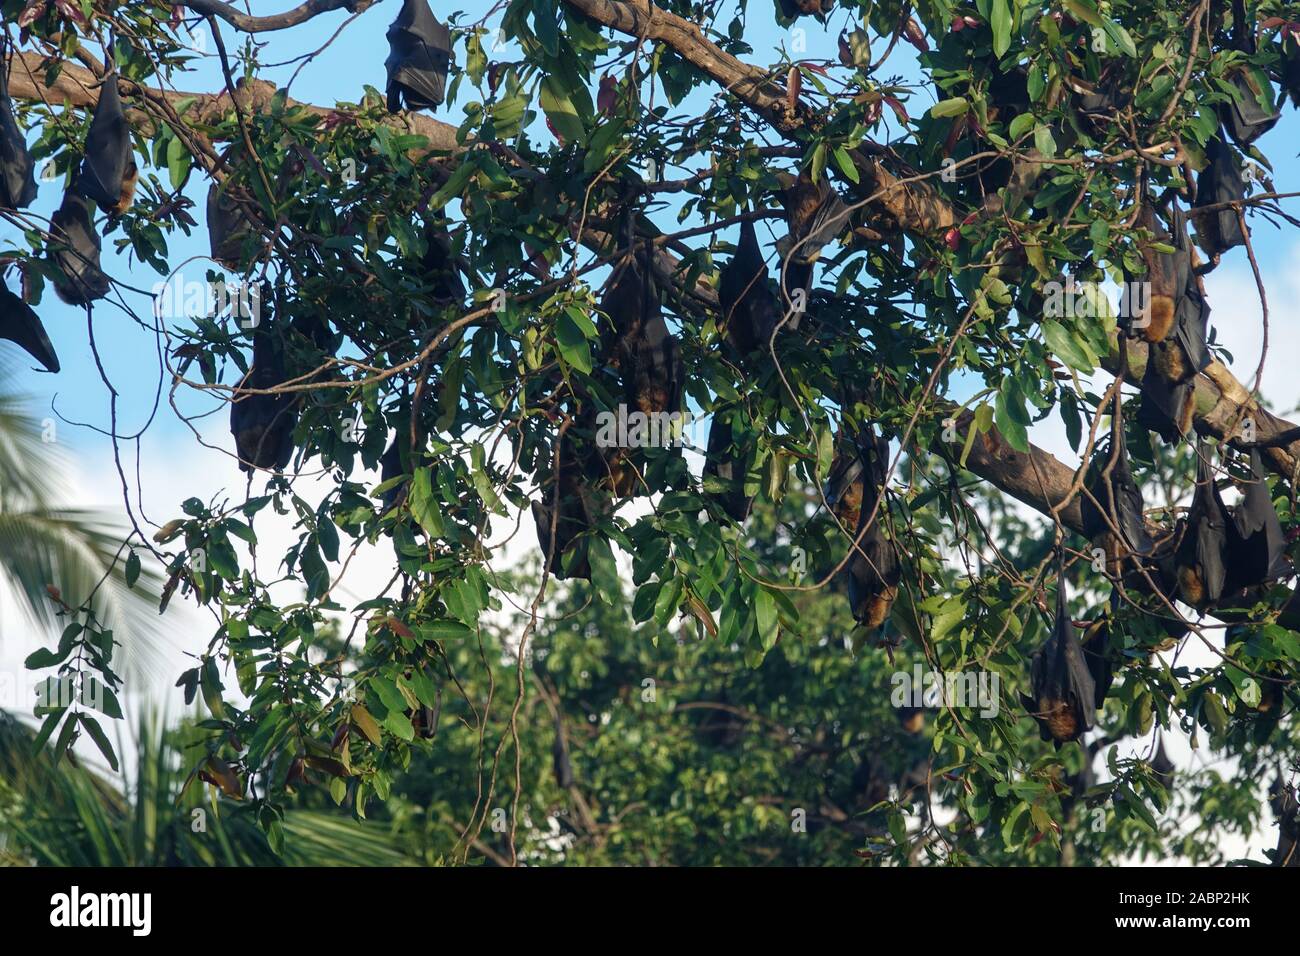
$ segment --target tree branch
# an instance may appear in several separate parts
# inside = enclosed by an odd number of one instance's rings
[[[215,16],[225,21],[238,30],[249,33],[277,31],[299,25],[323,13],[344,9],[354,14],[363,12],[374,4],[377,0],[308,0],[297,7],[279,14],[263,16],[254,16],[242,13],[232,5],[220,0],[186,0],[182,5],[198,14]]]

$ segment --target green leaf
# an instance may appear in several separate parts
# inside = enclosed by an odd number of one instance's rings
[[[434,497],[432,486],[431,468],[425,467],[416,469],[411,482],[410,497],[410,507],[412,515],[416,521],[431,539],[440,539],[444,532],[442,512],[445,505]]]
[[[116,755],[107,737],[98,721],[89,714],[82,712],[77,715],[79,720],[111,767],[114,772],[118,771],[119,767]]]
[[[1010,7],[1010,0],[992,0],[990,12],[990,24],[993,34],[993,50],[995,55],[1000,58],[1006,53],[1009,48],[1012,34],[1012,17]]]
[[[126,583],[128,588],[133,588],[140,576],[141,572],[141,560],[138,554],[135,550],[131,550],[126,561],[124,574]]]
[[[930,115],[935,118],[964,116],[970,108],[968,102],[963,96],[942,100],[930,108]]]

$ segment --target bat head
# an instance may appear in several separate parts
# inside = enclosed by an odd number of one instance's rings
[[[387,74],[387,106],[391,113],[399,112],[404,104],[407,109],[434,109],[444,102],[447,76],[451,57],[451,38],[449,28],[435,17],[426,0],[405,0],[401,11],[386,33],[391,52],[385,63]]]

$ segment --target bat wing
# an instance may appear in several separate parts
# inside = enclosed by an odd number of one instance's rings
[[[17,123],[8,91],[8,69],[4,49],[0,47],[0,207],[16,210],[27,206],[36,198],[37,188],[34,172],[34,162],[27,148],[24,135]]]
[[[1095,690],[1094,703],[1096,709],[1101,709],[1113,683],[1114,666],[1110,656],[1110,630],[1109,621],[1104,618],[1090,628],[1082,647],[1085,663],[1094,683]]]
[[[119,94],[117,74],[115,69],[105,77],[100,87],[98,100],[87,137],[85,152],[77,183],[82,194],[93,200],[106,212],[118,207],[132,154],[130,131]]]
[[[112,283],[100,268],[101,239],[94,227],[94,215],[90,201],[74,188],[66,192],[60,207],[51,218],[51,233],[53,240],[50,257],[59,274],[53,281],[56,292],[64,301],[74,305],[85,305],[107,295]]]
[[[753,223],[747,220],[741,226],[740,238],[735,255],[720,274],[719,298],[723,313],[723,324],[728,342],[742,355],[748,355],[760,346],[766,346],[774,329],[780,320],[782,313],[768,282],[769,273],[759,245]]]
[[[1099,449],[1094,455],[1087,483],[1089,494],[1081,503],[1084,531],[1091,540],[1111,531],[1112,521],[1122,536],[1124,543],[1132,554],[1146,556],[1152,552],[1153,543],[1146,530],[1143,515],[1144,507],[1140,492],[1133,478],[1122,436],[1122,426],[1117,426],[1106,449]],[[1104,473],[1110,462],[1111,449],[1118,440],[1119,444],[1118,458],[1107,479]]]
[[[1166,444],[1175,444],[1190,431],[1190,422],[1186,415],[1194,385],[1190,380],[1172,385],[1165,381],[1156,370],[1155,363],[1149,360],[1144,374],[1137,418],[1138,423],[1149,430],[1157,432]],[[1150,347],[1156,349],[1169,347],[1167,343],[1157,343]]]
[[[1189,378],[1208,367],[1211,360],[1207,345],[1207,331],[1210,307],[1195,285],[1194,281],[1189,281],[1177,311],[1176,339],[1187,359],[1185,365]]]
[[[425,0],[406,0],[400,13],[387,32],[391,52],[385,64],[388,79],[387,104],[390,112],[399,112],[404,101],[407,109],[432,109],[443,103],[451,53],[451,40],[449,28],[437,20]]]
[[[60,371],[60,364],[40,319],[31,307],[0,280],[0,338],[7,339],[20,346],[49,372],[54,373]]]
[[[1264,474],[1258,451],[1251,451],[1252,470],[1255,480],[1249,483],[1233,517],[1233,523],[1238,545],[1233,550],[1241,556],[1240,569],[1234,563],[1233,572],[1240,572],[1239,586],[1247,586],[1268,582],[1286,573],[1288,563],[1285,554],[1285,537]]]

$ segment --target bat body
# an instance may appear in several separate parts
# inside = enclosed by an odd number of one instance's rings
[[[15,210],[25,207],[35,199],[37,191],[34,169],[34,162],[28,150],[23,133],[17,123],[8,91],[8,68],[5,49],[0,46],[0,208]]]
[[[453,255],[450,235],[445,228],[440,228],[432,223],[427,223],[425,228],[426,250],[422,260],[422,265],[431,288],[432,298],[436,304],[445,305],[455,302],[464,303],[465,289]]]
[[[1280,115],[1273,107],[1273,92],[1270,86],[1257,91],[1255,77],[1248,68],[1242,67],[1231,71],[1224,79],[1236,90],[1236,95],[1230,103],[1219,104],[1218,112],[1224,127],[1237,145],[1247,147],[1276,124]],[[1261,93],[1269,103],[1266,109],[1260,102]]]
[[[1201,172],[1197,182],[1196,208],[1244,199],[1246,191],[1239,160],[1234,150],[1224,142],[1221,135],[1217,135],[1206,144],[1207,167]],[[1245,243],[1245,237],[1236,207],[1227,207],[1202,213],[1197,220],[1198,242],[1207,255],[1213,257]]]
[[[664,318],[661,299],[648,262],[634,259],[623,266],[602,301],[601,308],[611,319],[615,333],[613,361],[621,376],[625,400],[629,408],[649,415],[680,412],[685,381],[679,343],[671,333]]]
[[[1094,679],[1088,668],[1080,642],[1067,612],[1063,580],[1058,589],[1056,614],[1052,634],[1044,645],[1034,655],[1031,662],[1031,696],[1022,696],[1022,702],[1037,723],[1043,740],[1053,740],[1057,745],[1077,739],[1093,726],[1097,693]]]
[[[802,15],[814,15],[820,17],[834,9],[835,0],[778,0],[778,4],[782,17],[787,20],[796,19]]]
[[[207,221],[209,234],[211,258],[231,270],[237,269],[243,257],[243,251],[246,239],[255,234],[256,230],[243,209],[227,193],[222,185],[214,182],[209,189],[207,204]]]
[[[730,415],[720,410],[715,412],[710,427],[706,457],[703,474],[726,486],[724,491],[708,493],[708,497],[720,506],[726,514],[738,523],[742,523],[749,517],[754,497],[745,493],[745,480],[749,465],[748,448],[736,448],[730,416],[740,413],[734,410]]]
[[[94,213],[92,203],[74,186],[65,193],[61,206],[51,218],[51,241],[50,257],[59,274],[52,281],[56,292],[62,300],[72,305],[86,305],[107,295],[111,286],[109,279],[100,269],[101,239],[94,225]]]
[[[1102,616],[1085,633],[1082,645],[1083,656],[1089,672],[1093,680],[1095,692],[1094,699],[1095,708],[1101,710],[1114,680],[1114,666],[1110,656],[1110,623],[1108,618]]]
[[[1233,512],[1227,547],[1229,583],[1229,591],[1270,582],[1287,573],[1286,540],[1266,481],[1258,450],[1251,450],[1251,463],[1254,480],[1247,484],[1241,501]]]
[[[1133,477],[1123,439],[1122,420],[1118,417],[1106,448],[1097,450],[1090,465],[1081,506],[1084,533],[1093,543],[1104,548],[1111,574],[1118,575],[1125,559],[1149,556],[1154,545],[1146,530],[1142,497]],[[1111,456],[1113,448],[1118,451],[1117,458],[1112,467]]]
[[[1229,515],[1215,485],[1213,473],[1204,455],[1198,455],[1197,485],[1175,557],[1178,596],[1186,604],[1201,609],[1214,605],[1223,595],[1227,578],[1227,566],[1225,560]]]
[[[895,544],[885,536],[883,528],[886,512],[883,502],[876,508],[884,489],[888,456],[888,441],[868,433],[863,438],[860,456],[861,467],[860,480],[861,485],[859,513],[854,533],[857,544],[845,569],[850,607],[859,624],[869,630],[879,628],[890,615],[901,577],[901,568]],[[836,496],[836,502],[845,505],[853,498],[852,480],[846,483],[844,491]]]
[[[40,319],[31,307],[18,295],[12,292],[4,282],[0,279],[0,339],[6,339],[13,342],[23,349],[37,361],[49,372],[54,373],[60,371],[60,364]]]
[[[761,347],[765,349],[783,314],[776,297],[768,284],[768,269],[759,246],[753,223],[747,220],[742,224],[735,256],[719,273],[719,299],[722,311],[722,326],[728,343],[743,357]]]
[[[541,485],[541,500],[532,502],[531,509],[537,530],[539,545],[549,572],[559,579],[590,579],[591,574],[584,534],[592,528],[603,510],[599,493],[583,470],[581,457],[572,438],[567,433],[561,440],[558,487],[558,511],[554,503],[556,484],[554,475]],[[552,533],[553,514],[555,527]]]
[[[381,485],[400,476],[408,474],[408,470],[403,463],[402,448],[403,443],[399,443],[401,428],[390,442],[380,459],[381,477]],[[385,513],[400,504],[406,490],[406,485],[399,483],[384,491],[380,497]]]
[[[553,768],[558,786],[565,791],[574,785],[575,780],[566,740],[562,723],[557,714],[556,723],[556,729],[552,755],[553,759]]]
[[[100,85],[99,96],[86,140],[85,153],[77,180],[77,187],[83,195],[97,203],[103,212],[120,216],[132,203],[139,170],[133,160],[130,130],[119,94],[117,72],[112,68]]]
[[[251,473],[255,469],[284,471],[293,453],[293,431],[297,422],[297,400],[290,394],[255,394],[239,398],[231,403],[230,428],[235,440],[241,470]],[[270,342],[267,331],[254,334],[253,367],[242,383],[242,388],[269,389],[282,384],[286,379],[281,352]]]
[[[409,110],[433,109],[443,103],[451,53],[451,38],[449,29],[434,16],[426,0],[404,0],[402,10],[386,32],[391,52],[385,63],[387,75],[387,108],[392,113],[398,113],[404,107]]]
[[[1143,243],[1139,251],[1146,268],[1145,280],[1150,288],[1146,312],[1141,316],[1143,323],[1134,322],[1137,306],[1127,294],[1123,311],[1129,322],[1129,333],[1152,343],[1165,341],[1174,329],[1179,309],[1193,278],[1190,243],[1186,231],[1185,217],[1176,202],[1172,205],[1169,230],[1163,227],[1149,203],[1143,205],[1138,224],[1153,233],[1153,243]],[[1154,243],[1172,245],[1175,250],[1169,254],[1154,248]]]

